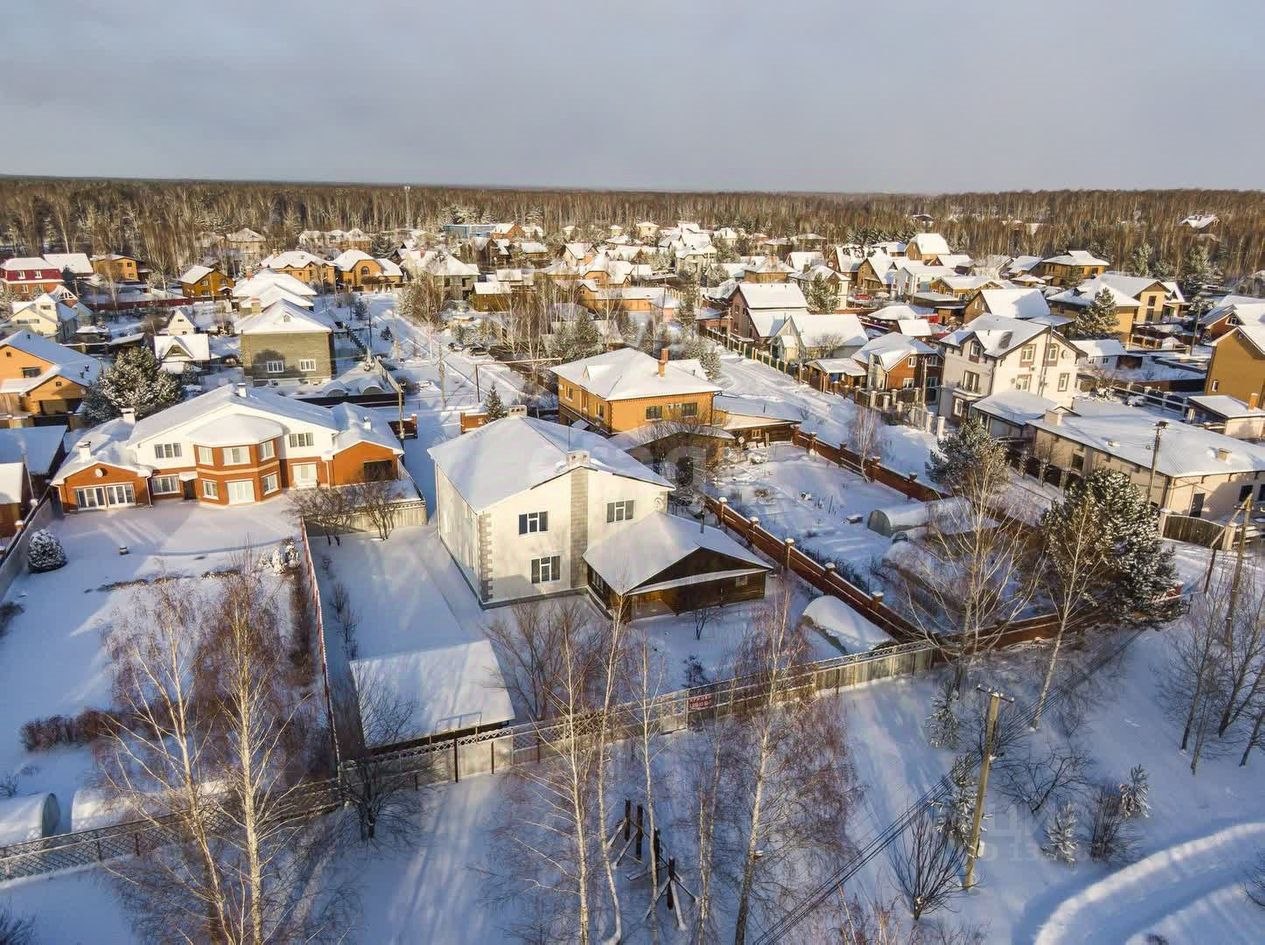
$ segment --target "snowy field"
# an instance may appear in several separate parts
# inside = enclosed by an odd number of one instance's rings
[[[248,507],[212,508],[193,503],[169,502],[152,507],[74,514],[53,523],[50,529],[60,538],[69,561],[65,568],[42,574],[24,573],[15,580],[6,599],[23,607],[0,642],[0,775],[19,775],[19,793],[50,792],[56,794],[62,811],[62,829],[68,828],[73,793],[92,773],[92,757],[87,746],[29,753],[23,749],[18,732],[24,722],[57,714],[73,715],[86,708],[109,705],[108,667],[101,637],[117,610],[127,605],[132,587],[159,576],[196,577],[231,566],[242,549],[248,546],[271,550],[281,538],[296,534],[286,501],[274,501]],[[282,594],[278,604],[288,612],[288,597]],[[127,546],[127,555],[118,554],[120,546]]]

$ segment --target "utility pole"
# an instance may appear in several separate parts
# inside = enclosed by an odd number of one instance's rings
[[[1147,498],[1148,502],[1153,502],[1153,490],[1163,433],[1168,424],[1166,420],[1160,420],[1156,422],[1152,458],[1148,483]],[[1159,506],[1160,502],[1155,504]]]
[[[439,370],[438,370],[441,395],[441,403],[443,408],[447,409],[446,372],[446,365],[445,352],[442,346],[440,346],[439,361]]]
[[[985,725],[985,739],[983,755],[981,759],[976,798],[971,830],[967,848],[967,859],[963,884],[963,888],[969,890],[974,884],[974,869],[979,855],[980,839],[987,787],[991,766],[993,745],[995,741],[995,732],[1002,699],[1013,703],[1013,699],[996,690],[986,690],[978,686],[976,690],[988,693],[989,699]]]
[[[1218,540],[1212,547],[1209,563],[1206,571],[1203,589],[1206,594],[1209,590],[1219,551],[1228,551],[1231,544],[1229,537],[1239,510],[1244,513],[1243,533],[1246,534],[1247,518],[1251,503],[1250,494],[1243,502],[1239,508],[1235,510],[1227,524],[1223,527]]]

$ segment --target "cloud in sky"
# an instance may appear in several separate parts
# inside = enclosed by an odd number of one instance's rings
[[[374,0],[337,4],[316,0],[232,0],[195,6],[184,0],[12,0],[6,5],[0,73],[10,132],[0,173],[329,180],[579,187],[865,191],[942,191],[1026,188],[1191,186],[1257,188],[1265,184],[1265,59],[1257,45],[1265,23],[1265,3],[1229,0],[1200,4],[1167,0],[1065,0],[1055,5],[1025,0],[746,3],[721,0],[640,0],[636,3]]]

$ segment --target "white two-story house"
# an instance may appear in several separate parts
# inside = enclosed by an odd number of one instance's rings
[[[524,416],[520,411],[428,450],[434,462],[439,535],[483,605],[490,606],[516,600],[582,590],[588,585],[584,554],[591,545],[666,507],[671,484],[599,435]]]
[[[993,315],[982,315],[939,340],[943,355],[939,415],[956,420],[964,419],[971,403],[998,393],[1013,390],[1028,392],[1049,401],[1049,408],[1070,407],[1076,392],[1076,364],[1079,353],[1074,345],[1047,325],[1032,321]]]

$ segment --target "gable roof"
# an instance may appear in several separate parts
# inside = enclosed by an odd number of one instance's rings
[[[237,334],[242,335],[272,335],[305,332],[322,332],[327,335],[333,333],[334,327],[322,315],[283,299],[270,305],[257,315],[249,315],[237,321]]]
[[[860,364],[868,364],[870,357],[876,357],[883,370],[889,370],[901,361],[912,355],[935,355],[936,349],[916,339],[897,333],[888,333],[868,341],[853,356]]]
[[[1105,266],[1110,265],[1108,261],[1097,257],[1085,250],[1069,250],[1062,254],[1045,258],[1043,262],[1056,265],[1075,266]]]
[[[269,289],[280,289],[296,297],[316,296],[316,290],[290,274],[264,269],[247,279],[237,282],[232,289],[232,295],[237,298],[254,297]]]
[[[657,511],[617,530],[608,537],[588,547],[583,558],[616,593],[623,594],[638,588],[647,581],[700,549],[729,559],[730,566],[723,573],[746,573],[771,570],[770,566],[721,530],[663,512]],[[628,553],[635,547],[636,554]]]
[[[639,480],[670,489],[671,484],[600,435],[539,419],[510,415],[428,449],[435,464],[472,509],[479,512],[509,497],[536,487],[578,468]]]
[[[1046,298],[1039,288],[1013,288],[991,289],[980,289],[980,295],[989,314],[1024,319],[1050,315],[1050,309]]]
[[[213,269],[204,265],[194,265],[189,268],[179,277],[178,281],[183,284],[194,284],[213,272]]]
[[[69,253],[46,253],[43,258],[49,263],[62,271],[70,270],[73,275],[80,276],[91,276],[94,272],[91,262],[87,254],[78,252]]]
[[[950,253],[950,249],[945,239],[941,234],[922,232],[914,235],[906,246],[911,244],[917,247],[920,253],[934,256],[946,255]]]
[[[971,338],[978,340],[985,354],[992,357],[1000,357],[1020,347],[1050,329],[1045,325],[1029,320],[1023,320],[994,315],[982,315],[940,340],[947,346],[960,348]]]
[[[98,359],[81,353],[28,330],[22,330],[0,340],[0,348],[11,347],[44,361],[51,366],[46,374],[62,376],[87,386],[94,382],[105,365]]]
[[[793,282],[781,283],[744,283],[737,284],[736,293],[741,295],[748,308],[753,311],[764,309],[783,310],[807,310],[807,303],[802,290],[799,285]]]
[[[698,361],[694,359],[667,362],[661,377],[658,360],[634,348],[622,348],[553,367],[554,374],[607,401],[717,392],[721,389],[708,380]]]

